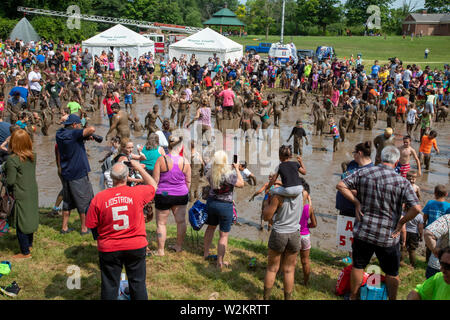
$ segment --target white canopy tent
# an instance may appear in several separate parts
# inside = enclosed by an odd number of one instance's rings
[[[243,46],[216,32],[208,27],[198,32],[169,46],[169,57],[172,61],[174,57],[178,59],[183,55],[186,55],[188,60],[194,54],[199,64],[203,65],[208,62],[208,58],[213,56],[214,52],[221,62],[230,59],[232,62],[236,58],[240,59],[243,55]]]
[[[114,55],[115,69],[119,71],[118,59],[121,51],[125,53],[127,51],[132,58],[137,58],[149,52],[155,55],[155,49],[154,42],[120,24],[117,24],[109,29],[93,37],[82,42],[83,51],[86,47],[93,57],[101,55],[102,51],[108,52],[112,51]]]

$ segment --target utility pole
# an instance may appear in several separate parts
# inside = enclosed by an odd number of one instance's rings
[[[284,42],[284,23],[285,7],[285,0],[283,0],[282,5],[282,14],[281,31],[281,36],[280,43],[283,44]]]

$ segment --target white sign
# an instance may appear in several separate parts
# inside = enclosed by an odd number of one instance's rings
[[[337,220],[337,230],[336,237],[338,249],[345,251],[352,251],[353,235],[353,230],[355,218],[346,216],[338,215]]]

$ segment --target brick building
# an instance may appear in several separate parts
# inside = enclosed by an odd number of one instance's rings
[[[414,35],[418,35],[422,34],[424,36],[436,35],[443,36],[450,36],[450,14],[438,14],[416,13],[412,13],[406,17],[403,23],[402,30],[403,34],[410,35],[413,33]]]

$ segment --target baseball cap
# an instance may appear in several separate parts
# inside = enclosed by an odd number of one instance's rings
[[[74,114],[70,114],[66,121],[65,120],[64,125],[69,125],[75,123],[81,123],[80,117],[78,115]]]
[[[296,125],[302,124],[302,121],[301,120],[297,120],[296,123]]]

